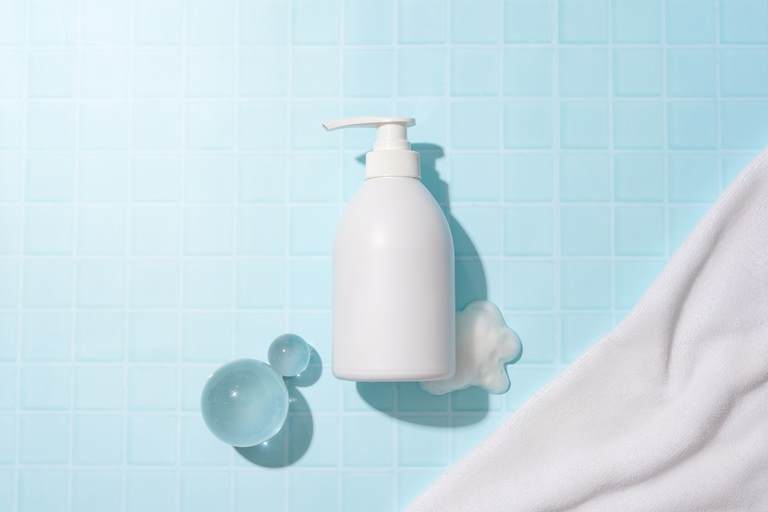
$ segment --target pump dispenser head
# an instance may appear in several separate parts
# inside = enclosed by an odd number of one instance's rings
[[[370,178],[386,176],[394,176],[420,178],[418,152],[412,151],[407,136],[407,128],[415,125],[415,118],[401,117],[355,117],[323,123],[324,128],[329,131],[341,128],[352,127],[366,127],[377,128],[377,135],[373,150],[366,154],[366,177]]]

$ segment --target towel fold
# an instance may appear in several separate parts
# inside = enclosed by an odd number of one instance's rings
[[[512,415],[506,424],[447,472],[408,508],[411,512],[560,511],[768,511],[768,151],[764,152],[743,170],[688,238],[627,318],[556,379]]]

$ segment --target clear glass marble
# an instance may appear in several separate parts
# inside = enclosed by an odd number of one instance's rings
[[[229,363],[219,368],[210,376],[203,389],[201,400],[201,409],[206,425],[215,436],[227,444],[238,447],[247,447],[257,445],[273,437],[283,427],[289,407],[289,395],[284,381],[276,371],[264,362],[253,359],[241,359]]]
[[[311,355],[311,349],[308,343],[299,336],[294,334],[283,334],[274,340],[270,346],[268,352],[268,359],[271,366],[280,374],[285,377],[293,377],[298,375],[306,369],[309,363]]]

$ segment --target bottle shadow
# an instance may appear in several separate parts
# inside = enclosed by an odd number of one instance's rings
[[[235,451],[244,459],[252,464],[268,468],[278,468],[292,465],[302,458],[311,444],[314,432],[314,423],[311,409],[307,401],[298,388],[310,386],[319,380],[323,372],[322,361],[315,348],[311,347],[310,361],[306,370],[296,377],[284,378],[289,397],[289,408],[287,418],[280,431],[269,440],[258,445],[247,447],[234,447]]]
[[[433,395],[425,391],[415,382],[392,383],[388,382],[359,382],[356,386],[357,392],[364,401],[376,410],[405,422],[416,423],[436,427],[458,427],[477,423],[487,415],[489,406],[488,393],[483,389],[474,387],[442,395]],[[431,143],[414,143],[411,148],[419,153],[422,182],[439,204],[448,222],[454,242],[455,266],[455,299],[457,309],[462,309],[472,301],[487,299],[487,282],[485,270],[472,238],[451,211],[449,184],[441,178],[437,168],[437,161],[445,156],[441,146]],[[457,412],[468,413],[452,416],[452,421],[439,421],[439,413]]]

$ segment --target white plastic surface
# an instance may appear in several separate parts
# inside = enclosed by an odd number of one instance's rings
[[[338,378],[359,381],[422,381],[447,378],[453,375],[455,367],[454,330],[455,326],[453,242],[446,219],[433,197],[418,179],[399,177],[381,177],[366,180],[351,201],[340,223],[334,249],[333,334],[333,372]]]

